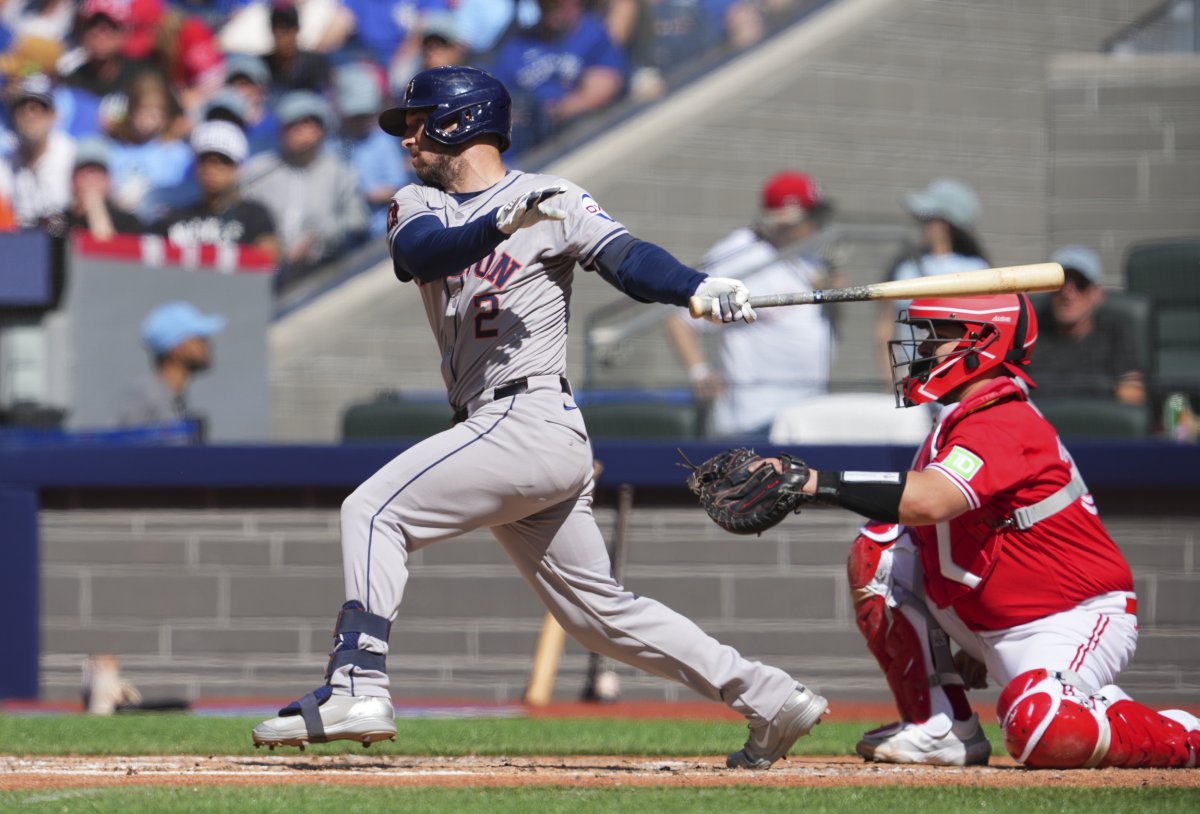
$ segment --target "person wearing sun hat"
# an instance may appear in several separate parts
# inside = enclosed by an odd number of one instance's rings
[[[150,356],[152,369],[149,375],[129,389],[117,413],[117,425],[124,427],[142,427],[171,425],[198,418],[190,413],[187,403],[187,389],[193,377],[209,369],[213,359],[211,338],[225,327],[226,319],[220,315],[203,313],[190,302],[179,300],[161,304],[146,316],[141,326],[141,339]]]
[[[991,266],[974,231],[982,212],[982,206],[976,193],[969,185],[957,179],[942,177],[929,182],[924,188],[906,194],[901,200],[902,207],[916,222],[920,230],[920,245],[907,247],[893,263],[886,276],[885,280],[902,280],[982,269]],[[885,349],[895,330],[897,314],[908,306],[907,299],[882,303],[876,327],[876,347]],[[884,352],[880,356],[884,382],[891,382],[890,363]]]

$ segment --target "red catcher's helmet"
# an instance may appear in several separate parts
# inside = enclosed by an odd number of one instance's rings
[[[898,406],[910,406],[939,400],[949,392],[993,369],[1003,365],[1007,372],[1032,385],[1032,381],[1023,368],[1028,365],[1032,348],[1037,338],[1037,320],[1028,298],[1025,294],[1003,294],[989,296],[916,299],[896,319],[908,336],[889,342],[893,380]],[[935,343],[926,343],[939,322],[963,325],[964,336],[949,354],[937,355]]]

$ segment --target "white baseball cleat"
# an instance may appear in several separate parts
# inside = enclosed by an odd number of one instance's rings
[[[727,768],[757,769],[762,770],[769,769],[778,759],[782,758],[797,740],[808,733],[817,724],[829,708],[826,699],[798,684],[795,690],[772,720],[764,724],[750,726],[748,739],[741,750],[728,756],[726,762]]]
[[[280,715],[256,726],[252,734],[255,747],[265,745],[272,749],[279,745],[296,746],[303,750],[306,744],[343,740],[359,741],[366,747],[377,741],[394,739],[396,734],[395,713],[390,699],[378,697],[332,695],[325,686],[280,710]]]
[[[939,713],[922,723],[895,723],[866,733],[856,746],[857,753],[865,759],[877,762],[958,766],[986,765],[991,753],[991,746],[983,732],[977,714],[964,721],[953,721],[945,713]]]

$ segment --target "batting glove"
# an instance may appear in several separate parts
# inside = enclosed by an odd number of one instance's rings
[[[693,296],[707,298],[710,303],[709,311],[704,314],[704,318],[716,323],[729,323],[740,319],[750,323],[756,321],[757,315],[749,303],[749,291],[742,281],[733,278],[707,277],[696,289]]]
[[[568,187],[559,185],[531,190],[497,209],[496,224],[498,229],[508,235],[514,234],[519,229],[531,226],[545,220],[564,220],[567,212],[544,203],[547,199],[566,192]]]

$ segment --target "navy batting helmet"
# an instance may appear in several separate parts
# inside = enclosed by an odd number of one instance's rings
[[[500,137],[500,151],[506,150],[511,142],[511,98],[501,82],[485,71],[465,66],[443,66],[424,70],[413,77],[406,88],[401,105],[384,111],[379,117],[380,126],[385,132],[398,137],[404,137],[407,111],[430,111],[424,127],[426,135],[436,142],[447,145],[457,145],[488,132]]]

